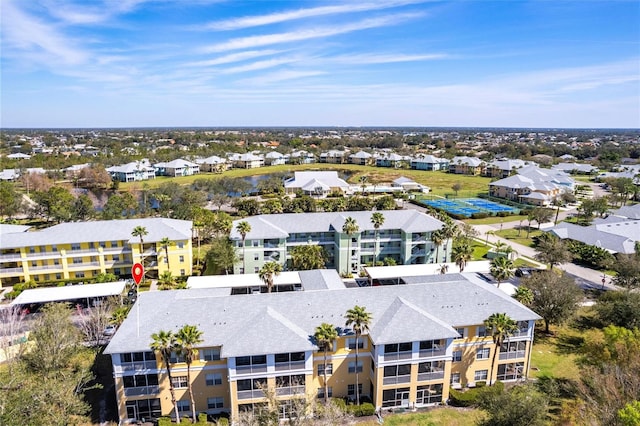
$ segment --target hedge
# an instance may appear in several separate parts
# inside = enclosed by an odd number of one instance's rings
[[[485,386],[485,382],[478,382],[477,387],[468,389],[464,391],[459,391],[454,389],[450,389],[449,398],[449,404],[458,407],[469,407],[477,405],[480,397],[483,393],[495,393],[500,394],[504,389],[504,384],[498,380],[493,386]]]

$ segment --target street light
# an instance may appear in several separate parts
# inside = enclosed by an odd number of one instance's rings
[[[607,275],[603,273],[602,280],[602,290],[605,290],[606,276]]]

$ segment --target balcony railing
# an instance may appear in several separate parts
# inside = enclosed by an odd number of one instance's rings
[[[245,399],[264,398],[265,396],[264,391],[259,389],[255,390],[250,390],[238,391],[237,394],[238,399],[241,400]]]
[[[246,366],[237,366],[236,369],[236,374],[240,375],[241,374],[263,373],[267,371],[267,366],[265,363],[264,365]]]
[[[100,263],[98,262],[83,262],[81,263],[69,263],[68,266],[69,269],[79,268],[84,269],[90,266],[99,267],[100,267]]]
[[[525,357],[526,351],[510,351],[508,352],[501,352],[499,355],[499,359],[502,360],[514,359],[523,358]]]
[[[446,349],[444,348],[434,348],[432,349],[424,349],[419,351],[419,357],[422,358],[433,357],[438,356],[442,356],[446,355]]]
[[[276,363],[275,366],[275,370],[277,371],[294,370],[300,370],[305,368],[305,361],[298,361],[294,362],[290,362]]]
[[[306,390],[305,386],[303,385],[299,385],[297,386],[281,387],[277,387],[276,390],[276,395],[278,396],[297,395],[304,395]]]
[[[63,270],[63,266],[61,265],[44,265],[42,266],[37,266],[35,267],[31,266],[29,267],[29,271],[36,271],[55,270]],[[85,265],[83,264],[76,264],[79,265]]]
[[[390,353],[384,354],[384,361],[403,360],[412,358],[412,354],[411,350],[406,352]]]
[[[405,375],[401,376],[385,377],[383,379],[383,385],[389,385],[405,383],[409,383],[411,380],[411,376],[409,375]]]
[[[529,334],[528,329],[522,329],[524,330],[520,330],[511,334],[510,333],[510,337],[519,337],[528,336]]]
[[[444,371],[435,371],[433,372],[419,373],[418,376],[418,380],[421,381],[437,380],[445,378],[444,377]]]
[[[129,363],[118,365],[114,365],[114,372],[116,373],[137,372],[141,372],[147,370],[155,370],[157,366],[156,361],[141,361],[139,362]]]
[[[152,386],[137,387],[129,388],[124,389],[125,396],[130,397],[135,396],[155,395],[161,393],[158,385]]]
[[[0,275],[10,274],[15,273],[23,273],[23,268],[21,267],[17,268],[0,268]]]

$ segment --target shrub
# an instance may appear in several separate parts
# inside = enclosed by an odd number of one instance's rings
[[[223,418],[218,419],[216,423],[217,426],[229,426],[229,421],[227,418],[221,417]]]
[[[347,411],[351,414],[356,417],[370,416],[375,414],[375,407],[370,403],[366,402],[359,405],[351,405],[347,406]]]
[[[331,400],[335,406],[342,410],[343,412],[347,412],[347,406],[345,400],[341,398],[332,398]]]
[[[473,213],[471,216],[471,218],[476,219],[481,219],[489,217],[489,214],[484,212],[476,212],[478,213]]]
[[[450,397],[449,404],[458,407],[464,407],[477,406],[477,405],[484,394],[501,394],[504,389],[504,384],[498,380],[493,386],[486,386],[486,382],[482,381],[476,383],[476,387],[463,391],[459,391],[451,388],[449,396]]]
[[[207,413],[202,412],[198,414],[198,424],[201,424],[206,425],[207,423]]]
[[[158,420],[158,426],[171,426],[172,422],[170,418],[168,417],[160,417]]]

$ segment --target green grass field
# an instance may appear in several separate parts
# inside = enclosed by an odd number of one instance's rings
[[[405,413],[384,415],[384,426],[472,426],[477,424],[486,417],[482,410],[475,409],[446,407],[438,407],[423,413]],[[380,424],[375,419],[356,423],[360,426],[376,426]]]
[[[151,189],[155,188],[166,182],[173,182],[183,185],[188,185],[199,179],[215,179],[223,177],[244,177],[307,170],[329,170],[344,171],[352,173],[348,181],[354,185],[359,183],[360,176],[366,176],[368,184],[390,183],[397,178],[403,176],[413,179],[417,182],[430,187],[434,195],[442,195],[454,193],[451,188],[454,183],[458,182],[463,186],[458,196],[474,196],[478,193],[487,193],[490,178],[475,176],[458,175],[440,171],[432,172],[403,169],[396,169],[346,164],[342,165],[324,164],[308,164],[306,165],[285,165],[271,166],[254,169],[233,169],[220,174],[206,173],[190,176],[172,178],[168,177],[158,177],[152,180],[142,182],[120,183],[120,190],[141,189],[144,184]]]

